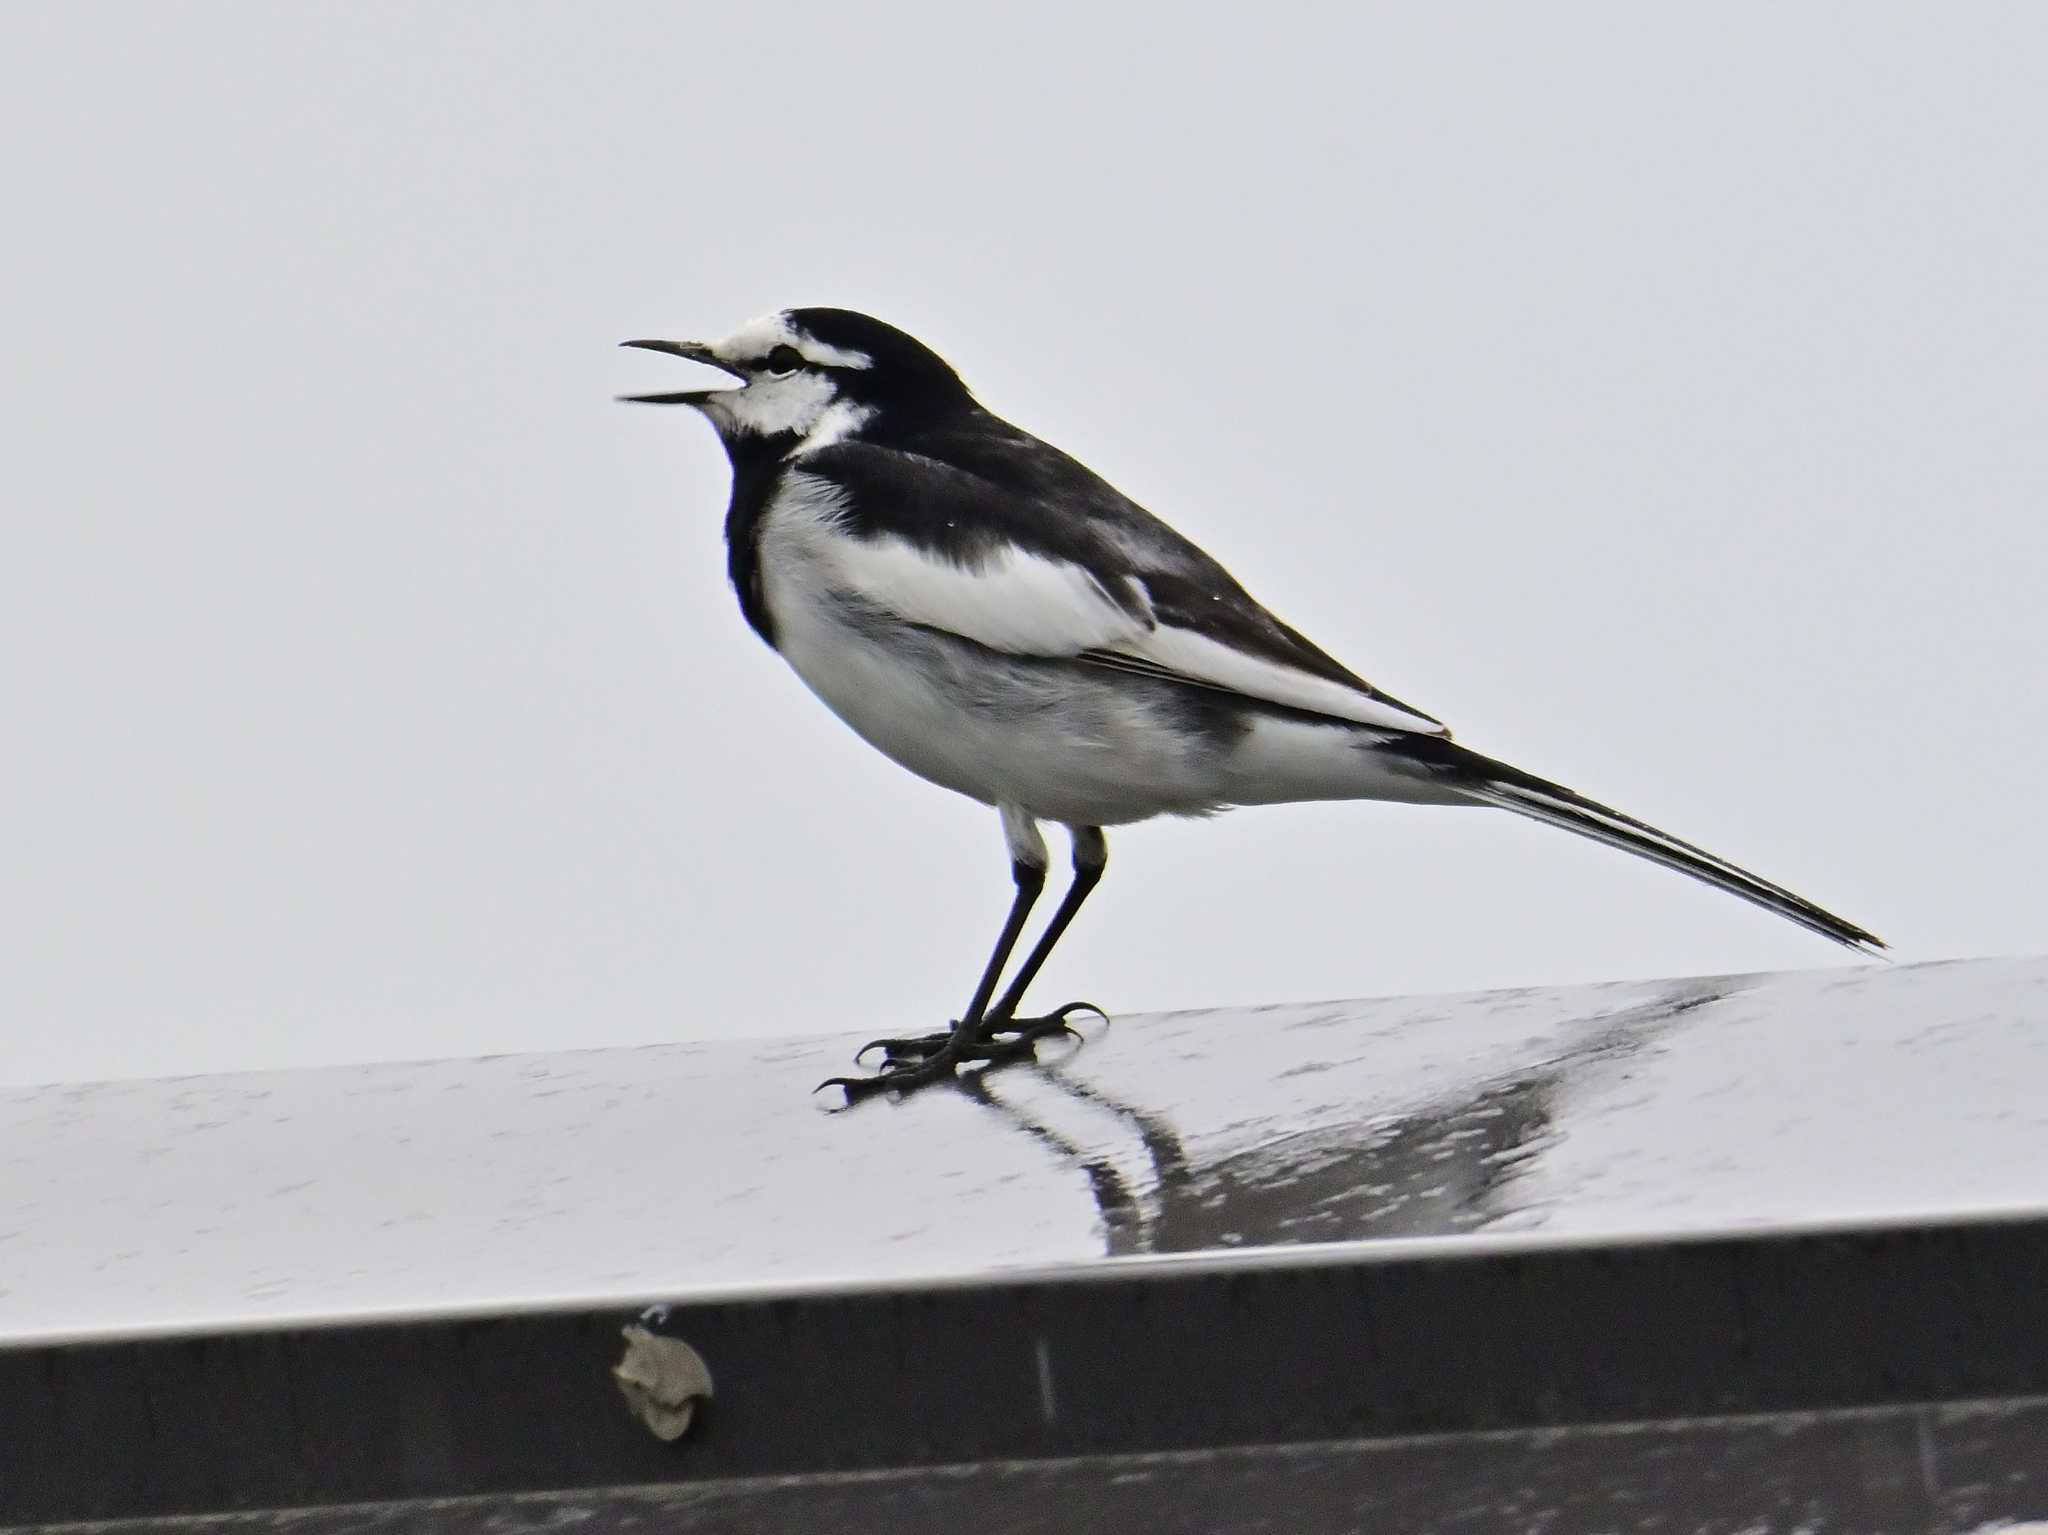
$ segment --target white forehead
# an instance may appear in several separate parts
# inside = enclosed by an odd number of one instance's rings
[[[722,358],[737,362],[761,357],[778,345],[792,345],[810,362],[830,366],[859,369],[871,368],[874,359],[868,354],[830,346],[806,335],[793,324],[787,310],[757,317],[715,344],[712,349]]]

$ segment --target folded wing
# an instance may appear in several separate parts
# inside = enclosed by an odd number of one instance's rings
[[[812,456],[798,472],[838,486],[844,511],[828,544],[833,582],[848,594],[906,621],[942,630],[1007,653],[1072,660],[1160,678],[1383,730],[1445,736],[1444,724],[1372,687],[1264,609],[1213,559],[1072,461],[1029,438],[1034,469],[1048,453],[1086,478],[1050,487],[1042,500],[997,493],[989,481],[952,463],[857,443],[842,443]]]

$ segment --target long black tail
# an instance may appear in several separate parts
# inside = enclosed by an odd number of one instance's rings
[[[1864,953],[1878,953],[1886,947],[1875,935],[1764,879],[1658,829],[1546,780],[1437,737],[1404,739],[1395,749],[1428,772],[1475,799],[1567,830],[1684,873],[1759,906],[1838,943]]]

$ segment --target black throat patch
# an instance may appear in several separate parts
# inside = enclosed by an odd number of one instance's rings
[[[769,437],[727,438],[725,443],[732,466],[732,490],[725,524],[729,576],[745,620],[772,649],[777,645],[773,622],[763,591],[759,543],[762,520],[786,464],[786,456],[797,440],[792,434]]]

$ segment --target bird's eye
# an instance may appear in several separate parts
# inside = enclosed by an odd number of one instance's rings
[[[804,361],[802,354],[793,345],[781,344],[772,349],[765,358],[765,367],[767,371],[778,376],[790,374],[802,366]]]

